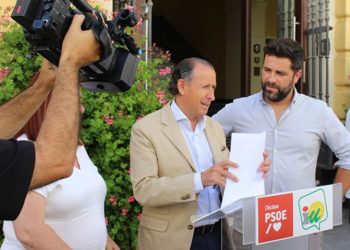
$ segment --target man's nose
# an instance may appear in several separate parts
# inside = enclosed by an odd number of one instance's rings
[[[209,99],[212,101],[216,100],[215,99],[215,91],[213,90],[211,90],[208,96],[208,100]]]
[[[267,79],[269,83],[270,82],[275,83],[276,81],[276,74],[272,72],[268,75]]]

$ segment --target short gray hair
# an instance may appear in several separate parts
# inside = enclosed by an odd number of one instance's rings
[[[194,57],[190,58],[187,58],[181,61],[175,66],[170,82],[168,86],[168,89],[171,94],[175,96],[179,93],[177,86],[177,81],[180,79],[188,80],[189,82],[192,78],[193,72],[193,70],[196,64],[200,64],[208,66],[214,69],[213,65],[205,59]]]

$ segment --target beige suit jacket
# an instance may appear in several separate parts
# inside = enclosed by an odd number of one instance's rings
[[[192,160],[191,155],[181,131],[176,121],[169,104],[163,108],[145,117],[134,125],[132,129],[130,145],[131,169],[131,179],[136,200],[143,206],[143,210],[138,233],[138,249],[154,250],[189,249],[192,241],[194,226],[189,218],[196,213],[197,203],[197,196],[194,190],[194,180],[195,166]],[[206,126],[205,131],[215,162],[219,162],[228,159],[229,153],[222,128],[210,118],[206,116]]]

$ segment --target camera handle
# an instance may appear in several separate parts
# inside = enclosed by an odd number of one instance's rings
[[[138,48],[137,44],[136,44],[134,39],[129,35],[125,33],[120,33],[118,39],[119,42],[127,47],[130,52],[135,55],[142,55],[142,50],[139,48]]]
[[[103,60],[107,58],[112,52],[113,44],[107,28],[103,19],[103,17],[101,13],[97,11],[93,13],[97,16],[95,17],[94,18],[93,14],[86,12],[81,14],[85,15],[85,19],[82,25],[82,30],[85,30],[92,29],[94,35],[96,39],[100,44],[100,60]],[[100,20],[96,20],[96,17],[97,17]]]
[[[94,10],[88,3],[83,0],[71,0],[71,1],[75,7],[76,6],[81,12],[87,12],[92,13]]]

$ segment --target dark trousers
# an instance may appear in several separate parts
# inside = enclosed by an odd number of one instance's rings
[[[221,250],[221,220],[219,220],[219,221],[212,225],[207,225],[199,227],[196,227],[194,233],[190,250]]]

